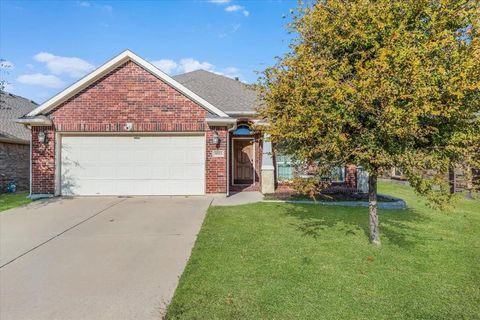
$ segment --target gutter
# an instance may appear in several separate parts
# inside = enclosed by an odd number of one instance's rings
[[[207,124],[211,124],[215,126],[227,125],[235,125],[237,121],[236,119],[228,117],[229,118],[224,117],[220,117],[218,118],[206,118],[205,120]]]
[[[253,116],[257,115],[257,112],[255,111],[226,111],[225,113],[229,115],[230,116],[236,117]]]
[[[39,115],[37,116],[20,118],[14,121],[17,123],[25,125],[36,126],[50,126],[53,124],[52,120],[47,117],[43,115]]]

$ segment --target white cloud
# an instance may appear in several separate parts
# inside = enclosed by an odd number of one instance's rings
[[[91,2],[87,1],[77,1],[77,4],[82,7],[88,8],[92,8],[98,10],[102,10],[108,13],[112,13],[113,11],[113,7],[110,5],[101,5],[94,3],[92,4]]]
[[[210,71],[214,69],[214,65],[210,63],[206,62],[201,62],[192,58],[184,58],[186,59],[181,59],[178,68],[179,71],[184,73],[193,71],[201,69],[205,70]]]
[[[169,59],[163,59],[151,61],[151,63],[157,67],[161,70],[171,75],[185,73],[195,71],[200,69],[212,72],[217,74],[226,76],[231,78],[240,77],[241,74],[239,69],[233,66],[221,69],[217,69],[215,65],[211,63],[207,62],[202,62],[192,58],[183,58],[177,62],[173,60]]]
[[[201,62],[195,59],[191,58],[183,58],[177,62],[173,60],[169,59],[163,59],[151,61],[152,65],[153,64],[161,70],[169,74],[174,74],[185,73],[201,69],[211,71],[213,71],[215,67],[214,65],[208,62]]]
[[[57,75],[66,74],[73,78],[77,78],[82,76],[86,74],[95,69],[95,66],[84,60],[76,57],[67,57],[57,56],[50,53],[42,52],[34,56],[34,60],[45,63],[48,70]]]
[[[225,11],[229,12],[233,12],[241,10],[244,7],[242,7],[238,5],[231,5],[227,7],[226,6]]]
[[[168,74],[170,74],[176,70],[178,66],[178,65],[174,60],[168,59],[162,59],[153,61],[150,62],[162,71]]]
[[[53,75],[47,75],[40,73],[36,73],[34,74],[30,74],[20,75],[16,80],[20,83],[30,85],[35,85],[47,87],[52,88],[59,88],[64,86],[64,82],[62,80],[57,77]]]
[[[239,79],[241,76],[241,74],[239,69],[235,67],[229,67],[219,70],[208,70],[216,74],[228,77],[233,79],[238,77]]]
[[[234,67],[228,67],[223,70],[226,76],[235,77],[240,75],[240,70],[238,68]]]
[[[225,4],[231,2],[231,0],[209,0],[210,3],[219,4]]]
[[[225,11],[230,12],[242,12],[245,16],[249,16],[250,14],[251,13],[244,8],[244,7],[237,5],[230,5],[225,8]]]
[[[225,6],[225,11],[230,12],[238,12],[236,11],[243,13],[244,16],[249,16],[250,14],[250,12],[246,10],[243,6],[237,5],[230,5],[226,7]],[[231,2],[231,0],[209,0],[210,3],[218,4],[219,5],[223,5],[227,4]]]

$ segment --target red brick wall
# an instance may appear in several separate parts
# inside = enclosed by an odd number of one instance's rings
[[[34,142],[32,155],[34,164],[33,169],[33,193],[54,193],[54,181],[55,161],[54,154],[55,132],[118,132],[127,131],[123,128],[127,122],[132,123],[134,132],[207,132],[207,150],[211,149],[211,129],[206,127],[205,118],[208,114],[206,110],[136,64],[129,61],[108,74],[63,103],[48,114],[53,121],[54,125],[48,132],[48,141],[45,145],[39,143],[35,133],[36,129],[32,133]],[[206,158],[207,164],[206,193],[226,193],[226,153],[223,159],[209,157],[208,152]],[[218,130],[220,136],[224,135],[220,148],[226,149],[226,128]]]
[[[30,158],[29,153],[30,148],[29,144],[7,143],[0,141],[0,194],[6,192],[8,186],[11,182],[15,182],[17,190],[29,190],[30,170]]]
[[[207,131],[206,160],[206,187],[207,193],[225,193],[227,184],[227,175],[226,171],[227,165],[227,154],[226,149],[228,134],[227,127],[209,127],[210,130]],[[224,157],[212,157],[212,151],[217,150],[224,150]],[[214,130],[216,131],[220,139],[220,144],[216,145],[212,143],[212,141],[214,134]]]
[[[53,127],[32,127],[32,193],[39,194],[50,194],[54,193],[55,175],[55,132]],[[38,132],[43,130],[46,134],[45,144],[38,141]]]
[[[356,188],[357,186],[357,166],[355,165],[347,165],[345,168],[345,186],[353,188]]]

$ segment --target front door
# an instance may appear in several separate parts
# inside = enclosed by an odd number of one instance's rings
[[[233,168],[234,184],[254,184],[254,146],[253,139],[234,139],[233,144]]]

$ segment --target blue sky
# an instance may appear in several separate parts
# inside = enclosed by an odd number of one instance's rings
[[[256,72],[274,63],[275,56],[283,55],[288,49],[289,35],[285,28],[289,16],[289,11],[297,5],[296,1],[185,0],[181,1],[12,1],[0,0],[0,58],[5,59],[10,66],[6,75],[3,71],[1,76],[9,82],[6,90],[39,102],[43,102],[87,73],[127,48],[155,64],[167,73],[177,74],[201,68],[216,72],[248,82],[255,82],[257,78]]]

